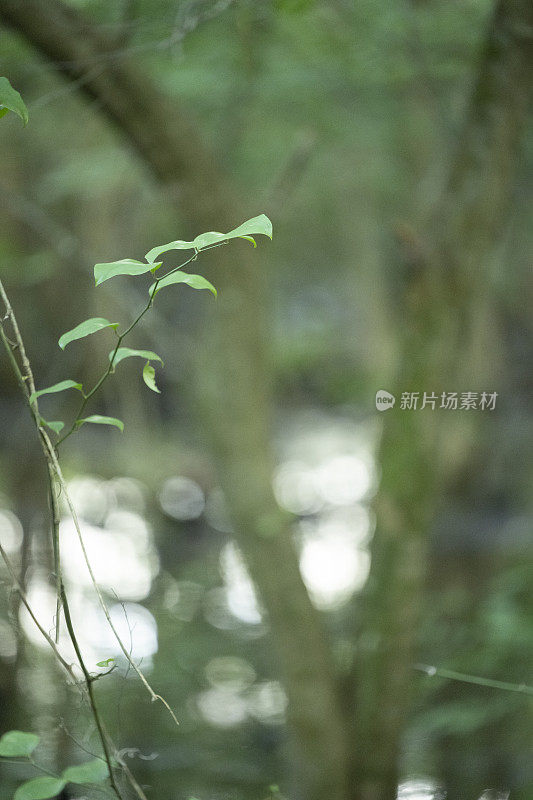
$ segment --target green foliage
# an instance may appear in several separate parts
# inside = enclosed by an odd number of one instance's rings
[[[203,249],[237,238],[241,238],[250,241],[256,248],[256,243],[253,236],[259,234],[267,235],[272,240],[272,223],[266,215],[262,214],[243,223],[233,230],[225,234],[217,232],[207,232],[198,236],[192,241],[177,240],[170,243],[152,248],[145,256],[148,262],[153,262],[158,256],[171,250],[194,249],[200,251]]]
[[[153,392],[161,393],[157,386],[155,382],[155,371],[148,361],[143,369],[143,381]]]
[[[122,433],[124,429],[124,423],[120,420],[116,418],[108,416],[98,415],[92,415],[82,419],[77,419],[77,425],[80,426],[85,423],[91,423],[98,424],[111,425],[119,428]]]
[[[121,275],[137,276],[149,272],[154,274],[162,263],[153,261],[160,253],[175,249],[194,249],[196,253],[184,263],[174,267],[161,278],[153,282],[149,288],[149,299],[146,306],[123,334],[117,331],[119,324],[100,317],[90,318],[63,334],[59,339],[58,343],[62,350],[70,343],[107,328],[113,328],[118,337],[117,347],[109,353],[109,365],[91,391],[84,395],[82,384],[71,380],[65,380],[44,389],[36,391],[30,396],[30,403],[41,396],[75,388],[83,393],[83,401],[71,428],[58,440],[58,444],[86,423],[113,425],[123,432],[124,426],[122,421],[113,417],[96,414],[86,417],[81,417],[87,403],[122,360],[132,357],[139,357],[147,360],[142,375],[144,382],[151,391],[160,393],[155,380],[155,370],[150,362],[155,361],[163,364],[162,359],[154,351],[134,349],[120,346],[122,341],[150,308],[156,295],[161,289],[171,285],[184,284],[198,290],[208,290],[217,296],[216,288],[202,275],[184,273],[181,268],[191,261],[195,260],[201,251],[237,238],[248,240],[256,247],[254,235],[262,234],[272,238],[272,224],[266,215],[262,214],[247,221],[228,233],[208,232],[200,235],[190,242],[179,240],[154,248],[146,254],[147,263],[129,259],[95,264],[94,273],[96,286],[113,277]],[[64,426],[61,421],[51,422],[41,418],[41,423],[59,435]]]
[[[113,360],[114,367],[123,360],[132,357],[139,357],[151,361],[158,361],[163,365],[163,361],[157,354],[152,351],[146,350],[138,350],[125,347],[121,347],[114,351],[114,350],[109,353],[109,361]]]
[[[4,116],[10,111],[19,116],[25,126],[28,121],[28,111],[20,95],[11,85],[7,78],[0,76],[0,118]]]
[[[54,776],[47,776],[34,778],[21,784],[15,792],[14,800],[45,800],[57,796],[68,783],[88,784],[101,782],[109,777],[109,769],[104,759],[95,759],[83,764],[66,768],[60,777]],[[29,759],[40,741],[40,737],[36,734],[14,730],[5,733],[0,740],[0,756],[13,758],[17,757]],[[106,666],[115,659],[111,658],[105,662],[101,662],[98,666]]]
[[[15,729],[4,734],[0,739],[0,756],[5,757],[27,757],[33,752],[39,743],[40,737],[32,733],[22,732]]]
[[[112,323],[103,318],[89,318],[61,336],[58,342],[60,348],[65,349],[66,345],[73,341],[83,338],[100,330],[111,327],[116,330],[118,323]]]
[[[57,796],[65,788],[66,781],[61,778],[51,777],[46,776],[33,779],[22,784],[16,791],[14,796],[14,800],[46,800]]]
[[[41,417],[40,418],[41,424],[47,427],[57,434],[59,434],[64,427],[64,422],[60,421],[48,421]]]
[[[48,776],[34,778],[21,784],[15,792],[14,800],[44,800],[55,797],[63,790],[67,783],[87,784],[100,783],[109,777],[109,770],[105,761],[101,759],[96,759],[82,764],[66,768],[60,777]],[[35,734],[17,731],[10,731],[2,736],[0,743],[0,755],[14,757],[29,757],[41,739]]]
[[[194,274],[189,274],[178,271],[168,275],[156,283],[151,285],[149,291],[150,295],[154,294],[154,297],[164,287],[174,284],[182,283],[190,286],[197,290],[207,289],[213,293],[216,298],[217,290],[209,281],[202,276]]]
[[[96,666],[103,668],[107,667],[116,660],[114,659],[116,658],[111,657],[110,658],[97,662]]]
[[[68,344],[111,327],[117,336],[116,348],[108,354],[109,363],[92,389],[85,394],[82,384],[70,379],[61,381],[46,388],[24,393],[29,400],[36,422],[59,435],[64,427],[63,421],[49,421],[40,416],[36,400],[42,396],[72,389],[80,390],[83,399],[70,429],[56,442],[56,446],[86,423],[115,426],[123,433],[125,423],[114,417],[97,414],[82,416],[89,401],[115,369],[116,365],[126,358],[139,357],[146,360],[142,374],[144,382],[150,390],[159,393],[155,378],[155,370],[151,362],[164,363],[154,351],[121,347],[122,341],[150,308],[158,291],[166,286],[183,283],[199,290],[208,289],[216,296],[216,288],[202,276],[188,274],[180,271],[183,266],[196,259],[200,251],[237,238],[248,240],[256,247],[254,235],[263,234],[272,237],[272,226],[266,215],[259,215],[226,234],[211,232],[203,233],[191,242],[178,241],[156,248],[147,255],[148,263],[130,259],[94,265],[95,286],[117,276],[135,276],[150,273],[154,275],[163,264],[154,260],[157,253],[175,249],[194,249],[194,254],[184,263],[173,267],[163,278],[152,283],[148,300],[145,306],[123,333],[118,332],[119,323],[98,317],[88,319],[62,334],[57,343],[63,351]],[[59,641],[59,614],[62,604],[67,628],[85,678],[92,713],[99,730],[104,757],[65,769],[60,777],[53,775],[32,760],[30,756],[40,741],[35,734],[12,731],[5,734],[0,741],[0,756],[22,757],[29,760],[33,766],[48,774],[23,782],[16,791],[13,800],[45,800],[56,797],[68,783],[87,784],[100,783],[108,779],[116,795],[122,797],[112,775],[112,764],[117,764],[109,755],[106,740],[101,730],[99,713],[91,692],[91,681],[101,676],[90,677],[76,643],[66,595],[63,589],[59,556],[59,537],[55,501],[54,474],[60,479],[62,488],[67,493],[55,456],[49,460],[48,455],[51,451],[48,440],[42,436],[48,448],[45,452],[50,472],[50,486],[53,527],[54,567],[57,583],[57,610],[56,641]],[[0,117],[12,109],[26,122],[27,113],[19,95],[10,86],[6,79],[0,79]],[[176,722],[174,714],[164,699],[154,693],[134,663],[130,661],[149,690],[153,700],[160,698]],[[98,662],[99,667],[107,667],[114,662],[114,657]],[[15,359],[11,359],[19,381],[24,381]],[[22,350],[16,322],[13,316],[13,324]],[[105,604],[101,599],[106,615],[114,632]],[[10,355],[9,344],[7,338],[5,342]],[[127,652],[116,634],[123,651]],[[98,588],[92,579],[99,597]]]
[[[69,767],[63,771],[62,778],[68,782],[84,784],[85,783],[97,783],[106,779],[109,775],[109,770],[107,764],[102,759],[96,759],[80,765]]]
[[[154,272],[160,267],[162,262],[158,263],[146,263],[131,259],[124,259],[116,262],[103,263],[95,264],[94,269],[95,285],[98,286],[113,277],[125,275],[134,276],[143,274],[147,272]]]
[[[30,397],[30,402],[32,402],[39,397],[46,394],[50,394],[60,392],[72,388],[76,389],[81,392],[83,388],[81,383],[79,383],[70,379],[66,379],[44,389],[35,391]]]

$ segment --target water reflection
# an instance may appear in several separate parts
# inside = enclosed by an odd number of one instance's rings
[[[253,686],[246,696],[249,714],[264,724],[275,725],[283,724],[286,718],[285,714],[287,706],[287,697],[281,685],[278,681],[264,681]]]
[[[202,717],[211,725],[224,728],[237,726],[250,717],[266,725],[276,725],[284,723],[287,700],[285,693],[279,682],[270,680],[256,682],[256,673],[252,666],[242,658],[228,656],[211,659],[205,667],[205,675],[211,686],[208,690],[198,695],[196,699],[197,707]]]
[[[4,549],[10,554],[16,553],[22,545],[23,537],[23,531],[22,526],[18,518],[9,510],[4,508],[0,510],[0,541]]]
[[[250,625],[258,625],[262,620],[262,616],[254,587],[250,578],[241,553],[237,546],[233,541],[223,548],[220,559],[222,573],[226,586],[226,602],[231,613],[240,620]]]
[[[370,425],[358,425],[346,418],[331,417],[322,413],[304,412],[293,417],[285,427],[285,435],[279,446],[281,462],[273,477],[273,488],[278,505],[302,518],[295,529],[300,551],[300,566],[303,578],[314,604],[322,610],[332,610],[341,606],[364,585],[369,571],[368,543],[372,530],[372,524],[366,504],[375,492],[377,480],[374,458],[375,432]]]
[[[231,728],[244,722],[247,717],[248,713],[246,701],[236,693],[218,688],[212,688],[198,695],[196,702],[199,710],[204,719],[215,726],[223,728]]]
[[[69,490],[78,513],[85,547],[97,584],[115,600],[109,604],[109,612],[114,626],[134,659],[143,661],[145,670],[150,668],[150,659],[157,650],[157,624],[151,613],[138,603],[150,594],[153,581],[159,572],[159,562],[149,526],[143,516],[146,490],[140,482],[128,478],[118,477],[108,481],[96,476],[82,475],[69,481]],[[74,523],[63,500],[60,533],[62,568],[73,620],[78,632],[79,642],[87,664],[95,666],[97,661],[120,656],[120,648],[95,594]],[[27,592],[30,603],[44,629],[51,632],[54,627],[56,596],[48,572],[31,568],[27,575]],[[20,610],[21,624],[28,638],[37,646],[48,647],[44,639],[26,610],[23,606]],[[0,512],[1,539],[11,547],[21,535],[11,516]],[[67,660],[75,664],[77,660],[63,623],[61,627],[59,645]]]
[[[181,521],[186,521],[196,519],[204,512],[205,502],[204,494],[200,486],[194,481],[189,478],[182,476],[174,476],[165,481],[159,493],[159,501],[162,509],[166,514],[174,519]]]
[[[249,687],[254,681],[256,677],[255,671],[249,663],[241,658],[233,656],[228,656],[224,657],[217,657],[208,662],[204,670],[208,682],[215,688],[238,693]]]
[[[300,565],[303,579],[316,606],[324,610],[331,610],[342,605],[351,597],[353,593],[362,587],[368,575],[370,560],[369,554],[361,545],[368,532],[368,517],[363,512],[359,515],[355,514],[352,519],[345,517],[330,517],[315,523],[302,521],[299,526],[302,542]]]
[[[399,785],[398,789],[397,800],[444,800],[446,794],[438,784],[429,778],[419,778],[405,781]]]
[[[157,622],[148,609],[137,603],[127,602],[120,604],[114,604],[110,609],[110,616],[114,626],[135,662],[143,661],[143,671],[151,666],[151,658],[158,650]],[[102,653],[100,660],[113,656],[119,659],[123,658],[115,637],[109,626],[98,612],[93,617],[94,625],[89,626],[85,623],[85,633],[94,649]]]
[[[142,600],[149,594],[153,580],[159,569],[158,557],[151,542],[151,536],[146,522],[137,514],[122,510],[114,510],[107,516],[103,527],[97,527],[86,523],[81,525],[84,542],[97,582],[106,590],[117,594],[120,598],[130,600]],[[67,581],[77,585],[91,586],[91,581],[72,518],[63,519],[60,525],[61,550],[64,574]]]
[[[204,592],[204,587],[198,583],[186,580],[178,581],[174,580],[170,575],[165,575],[167,586],[164,593],[163,602],[164,607],[179,619],[185,622],[189,622],[193,620],[200,607]]]

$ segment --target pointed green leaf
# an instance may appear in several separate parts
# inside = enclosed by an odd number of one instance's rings
[[[95,265],[94,269],[95,285],[97,286],[107,280],[116,276],[125,275],[139,275],[150,271],[154,272],[161,266],[161,262],[157,263],[146,263],[131,259],[124,259],[116,262],[100,263]]]
[[[41,738],[33,733],[22,732],[15,729],[4,734],[0,739],[0,756],[5,757],[18,757],[29,756],[37,746]]]
[[[40,777],[26,782],[17,789],[14,796],[14,800],[47,800],[56,796],[62,791],[66,784],[66,781],[60,778],[50,777]]]
[[[109,666],[109,664],[115,661],[115,657],[111,657],[107,659],[99,662],[97,662],[96,666],[105,668]]]
[[[213,293],[216,298],[217,294],[217,290],[209,281],[202,276],[194,274],[189,274],[179,271],[168,275],[159,281],[155,295],[163,288],[169,285],[180,283],[183,283],[199,290],[203,289],[207,289]],[[150,286],[149,292],[151,295],[154,285],[154,284]]]
[[[192,249],[200,250],[221,242],[236,238],[242,238],[246,239],[256,246],[253,236],[257,234],[262,234],[272,238],[272,224],[266,215],[262,214],[243,223],[233,230],[225,234],[217,232],[208,232],[200,235],[191,241],[177,240],[173,242],[153,248],[147,253],[145,257],[147,261],[152,262],[162,254],[171,250]]]
[[[143,369],[143,379],[145,383],[153,392],[161,393],[157,386],[155,382],[155,371],[148,361]]]
[[[7,78],[0,76],[0,116],[4,116],[9,110],[18,115],[25,126],[28,121],[28,111],[19,93],[12,87]]]
[[[162,360],[158,355],[151,351],[145,350],[138,350],[125,347],[121,347],[117,349],[113,364],[114,362],[114,367],[124,359],[131,357],[139,357],[151,361],[157,361],[163,364]],[[109,352],[109,360],[112,358],[114,351]]]
[[[60,382],[48,388],[36,391],[31,395],[29,399],[30,403],[41,395],[54,393],[63,391],[72,388],[82,391],[82,384],[69,379]]]
[[[89,318],[61,336],[58,342],[60,348],[65,349],[66,345],[73,341],[83,338],[100,330],[110,327],[116,330],[118,323],[112,323],[103,318]]]
[[[110,425],[114,426],[120,429],[122,433],[124,429],[124,423],[119,419],[107,416],[97,415],[92,415],[77,421],[77,425],[80,426],[85,423],[103,424]]]
[[[64,427],[64,422],[60,421],[48,421],[41,417],[40,420],[41,424],[47,427],[53,431],[58,435]]]
[[[105,762],[99,759],[95,759],[84,764],[67,768],[62,772],[62,777],[66,782],[79,783],[83,784],[88,783],[96,783],[105,780],[109,774],[108,766]]]

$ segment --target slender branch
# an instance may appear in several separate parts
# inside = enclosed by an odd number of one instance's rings
[[[176,715],[166,700],[154,691],[143,673],[134,661],[125,646],[111,618],[109,610],[98,585],[86,549],[78,517],[59,463],[56,451],[46,431],[41,425],[37,402],[35,399],[30,406],[39,432],[46,461],[50,468],[49,474],[56,475],[70,511],[86,565],[96,594],[107,621],[121,650],[130,665],[135,671],[151,697],[152,702],[160,701],[168,711],[176,725],[179,725]],[[12,364],[27,400],[29,403],[29,392],[17,363],[13,356]],[[6,314],[13,324],[14,314],[0,280],[0,294],[6,305]],[[24,352],[21,335],[15,321],[13,327],[20,352]],[[26,357],[28,373],[31,377],[32,394],[35,390],[29,362]],[[13,355],[4,332],[1,337],[11,356]],[[155,294],[155,286],[150,297],[150,304]],[[54,491],[52,479],[50,491]],[[148,309],[146,307],[137,319]]]
[[[55,638],[57,644],[59,640],[61,603],[62,574],[61,567],[59,532],[60,517],[56,493],[54,483],[54,475],[52,465],[47,463],[48,473],[50,505],[52,528],[52,540],[54,564],[54,569],[56,580],[56,615]]]
[[[71,666],[62,655],[54,641],[40,623],[32,609],[26,594],[18,579],[14,568],[6,552],[0,542],[0,554],[7,568],[14,586],[17,590],[25,607],[37,628],[50,647],[56,658],[72,680],[74,685],[78,687],[85,699],[89,700],[88,689],[80,684]],[[134,777],[126,764],[119,760],[129,782],[140,800],[147,800],[146,796]],[[109,748],[116,753],[117,749],[102,720],[101,721],[101,728]],[[89,677],[94,681],[94,676]]]
[[[34,613],[32,609],[26,594],[17,576],[13,566],[6,552],[0,542],[0,554],[6,566],[11,578],[13,584],[20,596],[22,602],[26,608],[36,626],[51,648],[55,656],[72,679],[75,684],[79,683],[73,671],[71,666],[64,658],[54,641],[40,623]]]
[[[18,326],[17,321],[9,300],[5,292],[2,282],[0,280],[0,294],[6,309],[6,313],[5,318],[9,318],[15,334],[17,346],[19,350],[22,363],[24,380],[27,381],[27,386],[29,390],[28,395],[35,393],[35,385],[33,375],[28,357],[27,357],[24,345]],[[37,411],[36,400],[31,406]]]
[[[89,701],[94,719],[97,727],[109,773],[110,782],[113,789],[118,798],[122,799],[122,795],[116,783],[113,771],[111,756],[108,746],[107,738],[104,731],[98,707],[95,699],[93,685],[93,679],[86,667],[83,657],[81,653],[70,615],[70,611],[63,585],[61,587],[61,597],[66,626],[82,671],[85,679]]]
[[[420,664],[414,666],[415,670],[420,671],[431,677],[439,677],[454,681],[472,684],[495,689],[525,694],[533,696],[533,687],[525,684],[517,684],[479,676],[474,676],[443,668],[439,668],[432,666]]]
[[[4,550],[0,543],[0,552],[24,603],[32,618],[62,664],[74,678],[71,668],[60,654],[56,644],[59,632],[59,611],[62,603],[68,631],[85,679],[91,710],[97,726],[108,767],[111,785],[119,800],[123,800],[114,778],[107,740],[102,728],[101,720],[94,696],[91,677],[85,666],[72,625],[68,604],[62,583],[59,558],[59,541],[58,536],[59,520],[54,481],[54,464],[47,459],[52,517],[54,560],[58,592],[56,614],[56,641],[55,643],[42,627],[35,616],[19,581]],[[1,281],[0,282],[0,295],[6,307],[6,315],[12,325],[23,366],[23,375],[13,354],[12,348],[2,327],[1,336],[3,344],[10,355],[10,360],[20,385],[29,404],[40,433],[46,457],[50,440],[40,424],[37,401],[30,403],[29,396],[36,391],[30,364],[26,354],[15,316]]]
[[[151,695],[152,701],[159,700],[165,705],[175,722],[179,724],[172,710],[166,701],[153,691],[139,668],[135,665],[120,638],[112,622],[106,605],[96,581],[85,548],[77,515],[64,480],[54,447],[46,431],[42,426],[37,400],[30,401],[30,397],[35,391],[34,379],[14,313],[1,281],[0,282],[0,295],[7,311],[0,324],[0,338],[4,346],[22,392],[29,406],[40,436],[43,452],[49,468],[50,494],[52,499],[54,535],[56,534],[55,523],[57,516],[57,498],[55,494],[54,477],[57,477],[68,503],[92,582],[107,620],[124,654],[143,682]],[[113,787],[118,797],[123,799],[115,783],[109,758],[109,748],[117,750],[99,715],[92,690],[92,678],[83,664],[72,624],[63,586],[60,581],[60,599],[63,604],[65,615],[69,616],[67,628],[84,674],[87,686],[86,692],[100,735]],[[0,544],[0,553],[24,604],[36,625],[58,659],[77,685],[77,680],[70,665],[64,659],[54,641],[40,624],[35,615],[5,551]],[[16,343],[23,365],[24,375],[14,355],[12,346],[3,329],[2,322],[9,319],[15,335]],[[140,800],[148,800],[127,765],[122,765],[129,782]],[[56,546],[59,552],[59,540]]]
[[[57,778],[57,776],[55,773],[44,767],[35,762],[31,755],[27,757],[30,763],[31,763],[33,767],[42,772],[52,777]]]

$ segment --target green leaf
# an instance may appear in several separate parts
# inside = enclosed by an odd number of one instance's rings
[[[96,264],[94,268],[95,285],[97,286],[111,278],[122,275],[139,275],[150,271],[153,272],[161,266],[161,263],[146,263],[131,259],[124,259],[120,261]]]
[[[151,351],[145,350],[138,350],[125,347],[120,347],[117,351],[113,362],[115,366],[123,360],[130,357],[139,357],[151,361],[157,361],[163,364],[162,360],[158,355]],[[114,351],[109,352],[109,360],[112,358]]]
[[[28,121],[28,111],[19,93],[12,87],[7,78],[0,76],[0,116],[4,116],[9,110],[18,115],[25,126]]]
[[[32,393],[29,399],[30,403],[37,398],[42,395],[46,394],[50,394],[60,392],[72,388],[82,391],[82,384],[69,379],[67,379],[45,389],[39,390]]]
[[[154,392],[161,393],[157,386],[155,382],[155,371],[148,361],[143,369],[143,380],[148,387]]]
[[[97,415],[92,415],[77,421],[78,427],[85,423],[103,424],[110,425],[114,426],[120,429],[122,433],[124,429],[124,423],[119,419],[107,416]]]
[[[29,756],[37,746],[41,738],[33,733],[22,732],[15,729],[4,734],[0,739],[0,756],[5,757],[18,757]]]
[[[99,662],[97,662],[96,666],[104,668],[109,666],[109,664],[115,661],[115,657],[111,657],[107,659]]]
[[[178,240],[170,243],[153,248],[147,253],[145,257],[150,263],[162,254],[171,250],[192,249],[200,250],[206,247],[225,241],[236,238],[242,238],[249,241],[256,246],[253,236],[257,234],[262,234],[272,238],[272,224],[266,215],[262,214],[245,222],[230,232],[225,234],[217,232],[208,232],[200,235],[191,241]]]
[[[99,759],[95,759],[84,764],[77,766],[70,767],[64,770],[61,777],[67,782],[78,783],[95,783],[103,781],[109,776],[109,772],[107,764],[103,761]]]
[[[40,777],[26,782],[17,789],[14,796],[14,800],[46,800],[57,796],[62,791],[66,784],[66,781],[60,778],[50,777]]]
[[[71,342],[85,337],[100,330],[110,327],[116,330],[119,323],[112,323],[103,318],[90,318],[69,331],[63,334],[58,341],[59,347],[64,350],[67,344]]]
[[[213,293],[216,298],[217,294],[217,290],[209,281],[202,276],[194,274],[189,274],[179,271],[168,275],[159,282],[154,296],[163,288],[169,285],[180,283],[184,283],[197,290],[207,289]],[[150,286],[149,292],[151,295],[154,285],[154,284]]]
[[[41,417],[40,420],[41,424],[47,427],[53,431],[58,435],[64,427],[65,422],[59,421],[48,421]]]

